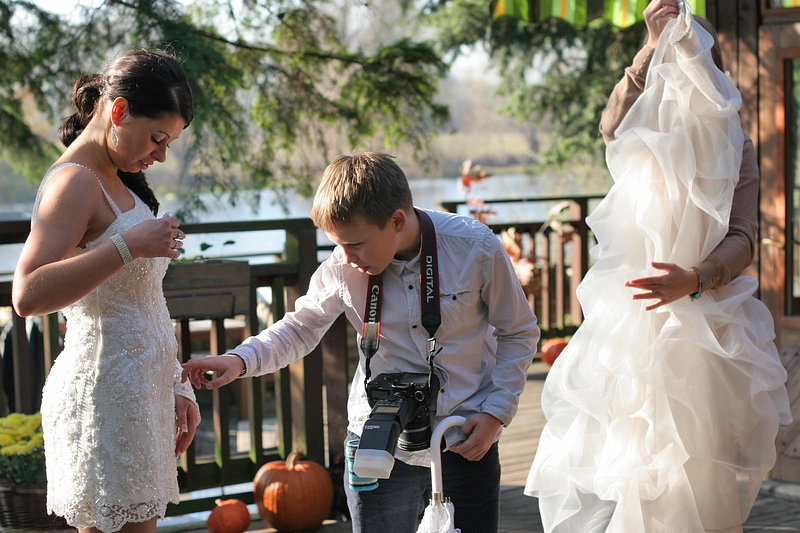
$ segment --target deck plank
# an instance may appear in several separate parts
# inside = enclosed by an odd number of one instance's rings
[[[540,398],[548,367],[537,361],[530,369],[526,388],[521,396],[518,413],[510,425],[504,430],[499,447],[502,468],[501,487],[500,533],[543,533],[538,507],[537,500],[523,495],[523,489],[545,420],[541,407]],[[762,490],[744,527],[744,532],[800,532],[800,486],[795,490],[781,491],[783,495],[777,495],[769,490]],[[345,521],[326,521],[317,533],[351,533],[350,523]],[[248,531],[252,533],[277,533],[274,529],[265,527],[262,521],[254,521]],[[202,523],[190,533],[207,533]]]

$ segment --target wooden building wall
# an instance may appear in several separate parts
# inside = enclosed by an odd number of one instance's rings
[[[707,0],[707,17],[718,30],[727,70],[742,94],[743,102],[740,114],[743,128],[754,142],[761,172],[760,211],[759,229],[760,239],[755,261],[748,272],[760,278],[760,298],[772,312],[775,322],[778,349],[789,376],[787,383],[795,423],[781,428],[776,444],[777,460],[771,478],[800,483],[800,316],[787,314],[787,279],[786,246],[791,244],[787,231],[787,188],[786,164],[785,81],[784,70],[787,60],[800,59],[800,10],[767,9],[767,0]]]

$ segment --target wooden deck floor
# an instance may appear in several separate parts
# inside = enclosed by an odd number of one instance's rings
[[[541,392],[548,368],[543,363],[537,362],[531,367],[526,388],[521,398],[519,409],[515,419],[505,431],[500,441],[500,454],[502,467],[501,488],[501,508],[500,533],[543,533],[536,499],[524,496],[522,492],[544,422],[540,401]],[[800,532],[800,486],[777,485],[773,482],[766,482],[744,528],[744,532]],[[328,521],[319,529],[317,533],[351,533],[350,523],[343,521]],[[248,531],[252,533],[276,533],[274,529],[265,527],[261,521],[254,521]],[[205,533],[204,525],[200,525],[191,533]],[[386,533],[393,532],[388,528]]]

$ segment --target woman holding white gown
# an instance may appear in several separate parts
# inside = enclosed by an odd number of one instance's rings
[[[742,97],[721,71],[721,55],[711,28],[703,19],[694,19],[682,0],[653,0],[643,12],[650,36],[610,98],[600,129],[608,142],[607,159],[615,184],[588,220],[599,242],[592,252],[595,262],[578,289],[586,319],[547,376],[542,402],[547,420],[526,486],[526,494],[538,497],[545,531],[561,533],[741,531],[763,478],[775,462],[775,439],[779,424],[791,421],[783,369],[775,347],[773,319],[764,305],[753,297],[758,281],[742,274],[753,258],[757,224],[758,171],[752,143],[742,131],[738,115]]]

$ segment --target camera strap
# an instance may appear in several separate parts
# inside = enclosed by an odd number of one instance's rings
[[[433,223],[428,214],[422,211],[414,209],[421,223],[420,294],[422,316],[421,320],[423,326],[429,334],[428,346],[429,384],[433,371],[433,360],[440,350],[436,351],[436,344],[435,333],[441,324],[441,318],[439,300],[439,289],[438,266],[435,229]],[[382,301],[382,285],[383,273],[369,276],[365,308],[365,318],[362,328],[361,348],[366,358],[365,371],[365,385],[371,377],[370,364],[371,359],[378,350],[380,341],[380,321]]]

